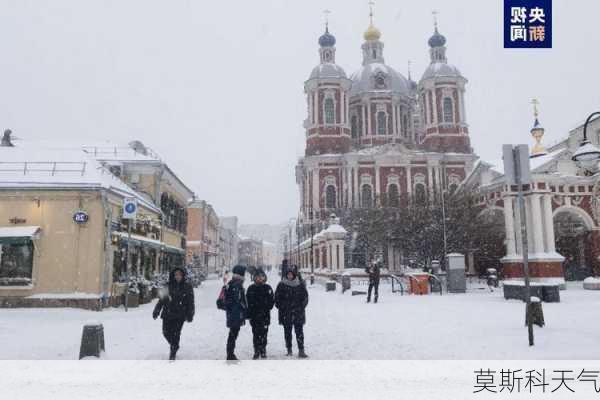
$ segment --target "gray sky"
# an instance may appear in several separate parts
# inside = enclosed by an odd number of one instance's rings
[[[337,40],[337,62],[350,74],[360,66],[362,35],[368,24],[367,0],[238,1],[166,0],[0,0],[0,128],[11,128],[17,136],[29,139],[56,139],[85,143],[105,139],[124,142],[137,138],[156,150],[199,195],[212,203],[220,215],[238,215],[242,223],[277,223],[297,214],[298,201],[293,168],[304,149],[303,121],[306,110],[302,84],[318,60],[317,38],[323,32],[323,9],[331,9],[330,27]],[[554,47],[550,50],[511,50],[502,48],[502,0],[407,1],[379,0],[375,8],[375,24],[382,32],[386,62],[406,75],[407,60],[412,60],[413,79],[417,80],[429,62],[427,40],[432,32],[431,10],[438,9],[440,30],[447,38],[447,58],[467,76],[467,114],[474,150],[485,160],[498,160],[502,142],[530,142],[529,131],[532,124],[531,97],[540,98],[540,120],[546,128],[545,144],[558,139],[600,106],[600,35],[596,19],[600,12],[599,2],[554,0]]]

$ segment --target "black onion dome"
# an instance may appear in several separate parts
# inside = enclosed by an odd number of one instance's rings
[[[437,27],[433,35],[428,41],[429,46],[433,48],[434,47],[441,47],[445,45],[446,43],[446,39],[443,35],[438,32]]]
[[[320,37],[318,42],[321,47],[332,47],[336,44],[336,40],[334,36],[333,35],[329,33],[328,29],[327,27],[325,33],[321,36]]]

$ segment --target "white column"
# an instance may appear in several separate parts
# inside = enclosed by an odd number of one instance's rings
[[[542,224],[543,222],[541,210],[540,199],[541,196],[539,194],[535,194],[530,196],[531,198],[530,202],[531,206],[531,220],[532,224],[529,226],[533,228],[533,245],[534,253],[539,254],[544,252],[544,240],[542,228]]]
[[[319,202],[319,170],[317,169],[313,169],[312,171],[313,187],[313,212],[314,212],[318,211],[320,207]]]
[[[433,118],[433,124],[436,125],[438,124],[437,115],[437,100],[436,96],[435,89],[433,89],[430,91],[432,98],[432,104],[433,108],[432,112]]]
[[[314,119],[314,124],[318,124],[319,113],[318,90],[316,90],[314,91],[313,102],[313,107],[314,113],[313,111]]]
[[[545,232],[546,251],[549,253],[553,253],[556,251],[555,244],[555,237],[553,221],[552,202],[552,195],[544,195],[543,198],[543,215],[545,219]]]
[[[359,206],[359,185],[358,172],[359,174],[358,168],[358,164],[355,164],[354,169],[353,167],[354,173],[354,178],[353,176],[354,182],[354,191],[353,195],[354,203],[353,207],[358,208]]]
[[[371,125],[371,103],[369,102],[367,106],[367,134],[370,135],[372,134]]]
[[[513,213],[513,202],[512,197],[506,196],[504,199],[504,210],[505,224],[506,238],[507,256],[512,256],[516,255],[515,238],[514,224]]]
[[[409,165],[407,165],[405,169],[406,173],[407,188],[407,192],[409,195],[409,197],[412,193],[412,189],[411,170],[411,166]]]
[[[346,116],[345,97],[345,93],[341,88],[340,90],[340,107],[341,105],[340,120],[342,124],[345,124],[347,122],[345,116]]]
[[[380,180],[380,167],[377,165],[375,165],[375,197],[374,201],[375,200],[374,204],[380,204],[381,189]]]
[[[362,122],[362,136],[365,137],[367,133],[367,125],[366,108],[365,104],[361,104],[362,114],[363,115]]]
[[[427,167],[428,175],[428,180],[427,184],[429,192],[430,198],[430,200],[432,200],[433,194],[433,180],[432,167],[428,165]]]
[[[461,89],[459,93],[460,93],[460,99],[461,121],[462,123],[466,123],[466,110],[464,102],[464,89]]]
[[[393,135],[397,135],[397,131],[396,122],[397,121],[396,110],[397,107],[392,103],[392,133]]]
[[[345,260],[344,245],[344,241],[339,241],[339,260],[338,269],[340,270],[344,270],[345,268]]]

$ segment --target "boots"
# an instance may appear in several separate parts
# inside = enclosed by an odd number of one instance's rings
[[[171,345],[170,350],[169,360],[173,361],[176,360],[176,355],[178,348],[176,346],[172,346]]]
[[[260,356],[262,359],[266,359],[267,357],[266,351],[266,347],[262,347],[260,350]]]
[[[234,353],[229,353],[227,356],[226,360],[229,361],[239,361],[239,360]]]
[[[253,360],[257,360],[259,359],[261,354],[260,355],[260,350],[257,348],[255,348],[253,358]]]
[[[291,346],[290,348],[289,346],[287,349],[287,354],[285,355],[290,356],[292,356],[293,355],[292,350]]]
[[[298,356],[298,358],[304,358],[302,359],[308,358],[308,356],[305,352],[304,349],[299,349]]]

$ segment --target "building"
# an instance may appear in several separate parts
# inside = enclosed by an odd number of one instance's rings
[[[161,209],[145,196],[134,190],[117,177],[104,165],[80,149],[56,149],[30,144],[15,146],[8,139],[0,149],[0,306],[8,307],[31,306],[67,306],[100,309],[120,299],[125,290],[125,250],[127,243],[127,221],[121,219],[124,198],[135,198],[138,203],[138,218],[132,227],[129,275],[150,278],[158,272],[161,261],[172,251],[179,251],[179,247],[174,247],[164,241]]]
[[[536,140],[530,161],[532,174],[532,183],[526,187],[524,192],[528,229],[528,253],[530,274],[533,281],[563,281],[567,279],[581,279],[593,275],[600,275],[600,178],[597,160],[590,168],[573,161],[573,156],[582,148],[583,136],[583,125],[577,126],[562,140],[546,149],[540,144],[545,131],[538,118],[538,112],[536,107],[534,124],[531,133]],[[503,172],[490,163],[480,162],[464,182],[461,189],[478,193],[482,217],[497,218],[505,229],[505,256],[498,262],[505,278],[522,278],[523,254],[518,216],[517,186],[508,184]],[[600,119],[590,120],[587,138],[594,146],[600,146]]]
[[[111,145],[89,146],[84,146],[83,150],[97,160],[125,183],[161,210],[162,220],[160,237],[165,244],[169,246],[165,256],[160,259],[160,272],[167,272],[175,266],[183,266],[185,261],[186,240],[187,232],[187,206],[194,193],[170,168],[156,153],[139,141],[132,141],[126,146]]]
[[[238,264],[246,266],[260,267],[264,267],[263,256],[263,243],[261,240],[244,237],[239,237],[238,244]]]
[[[280,264],[280,253],[277,245],[271,242],[263,241],[262,252],[262,258],[264,266],[268,269],[274,268]]]
[[[238,236],[237,232],[238,222],[238,217],[221,217],[219,220],[219,242],[218,265],[218,269],[221,271],[229,270],[238,263]]]
[[[192,199],[188,206],[188,223],[187,232],[188,236],[187,249],[187,262],[195,268],[207,274],[218,272],[219,223],[219,219],[212,205],[204,200]]]
[[[342,217],[345,210],[382,206],[403,207],[410,201],[427,202],[439,197],[443,191],[453,192],[472,171],[477,159],[471,147],[465,109],[466,79],[455,66],[449,63],[446,53],[447,39],[439,32],[436,21],[433,34],[428,40],[430,63],[418,83],[404,76],[385,62],[382,34],[374,25],[371,12],[371,21],[363,36],[362,51],[363,63],[349,78],[343,68],[336,63],[336,39],[326,25],[325,32],[318,40],[320,61],[304,83],[308,113],[304,125],[306,132],[306,149],[296,168],[296,181],[299,187],[301,232],[310,232],[309,226],[315,226],[328,221],[333,213]],[[386,251],[390,265],[399,262],[396,249],[391,248]]]

